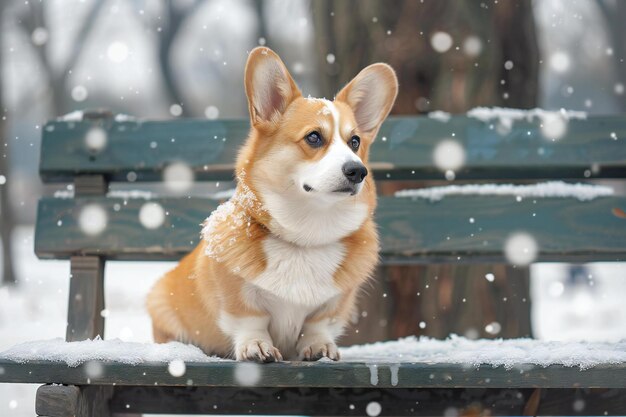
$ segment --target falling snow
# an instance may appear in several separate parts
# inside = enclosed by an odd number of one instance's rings
[[[91,127],[87,132],[84,139],[85,141],[85,145],[90,152],[94,153],[98,153],[102,151],[106,147],[108,139],[106,131],[100,127]]]
[[[476,36],[469,36],[464,40],[463,45],[463,52],[470,57],[473,58],[477,57],[482,52],[483,46],[481,39]]]
[[[43,27],[38,27],[33,30],[31,37],[32,41],[35,45],[40,46],[44,45],[48,40],[49,38],[49,34],[47,29]]]
[[[218,119],[219,115],[219,109],[215,106],[209,106],[205,108],[205,112],[204,113],[206,118],[210,120]]]
[[[560,51],[556,52],[549,57],[549,62],[550,66],[555,72],[560,73],[565,73],[570,67],[571,61],[569,55],[564,52]]]
[[[119,41],[115,41],[110,44],[107,49],[107,55],[110,60],[115,63],[120,63],[124,62],[127,58],[129,54],[129,50],[127,45],[123,42]]]
[[[193,185],[195,178],[194,172],[188,164],[181,162],[177,162],[169,165],[163,170],[163,179],[165,187],[172,192],[181,194],[189,190]]]
[[[504,252],[505,256],[510,263],[516,265],[527,265],[533,262],[537,257],[539,250],[538,244],[533,236],[524,232],[516,232],[507,237],[504,246]]]
[[[447,32],[439,31],[432,34],[431,39],[430,38],[431,45],[436,52],[440,53],[444,53],[448,51],[452,47],[453,41],[452,37]]]
[[[177,377],[181,377],[185,374],[186,370],[186,366],[184,361],[180,359],[177,359],[170,361],[168,365],[168,371],[172,376]]]
[[[165,220],[165,211],[161,205],[155,202],[147,202],[142,205],[139,212],[139,220],[143,227],[147,229],[156,229],[162,226]]]
[[[181,105],[177,104],[172,104],[170,107],[170,114],[175,117],[178,117],[182,115],[183,110]]]
[[[108,216],[106,210],[100,205],[95,203],[91,203],[84,206],[80,211],[78,217],[78,224],[81,230],[87,235],[93,236],[101,234],[106,229],[108,221]]]
[[[488,334],[495,335],[499,334],[501,330],[501,325],[497,322],[491,322],[485,326],[485,330]]]
[[[81,102],[85,100],[88,96],[88,90],[82,85],[77,85],[72,89],[71,94],[72,98],[77,102]]]
[[[376,417],[381,414],[382,408],[381,404],[375,401],[372,401],[367,404],[366,408],[366,412],[369,417]]]
[[[455,171],[461,168],[465,162],[466,155],[465,150],[461,144],[457,141],[452,139],[444,139],[436,145],[433,151],[433,160],[438,169],[445,171]]]
[[[254,386],[258,384],[261,379],[262,375],[262,366],[255,363],[249,362],[239,362],[236,367],[234,373],[235,379],[239,385],[244,386]]]

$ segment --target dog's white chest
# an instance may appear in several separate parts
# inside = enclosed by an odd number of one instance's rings
[[[316,309],[312,307],[308,307],[284,301],[264,290],[258,290],[264,294],[259,294],[259,303],[263,305],[265,309],[270,315],[270,320],[268,330],[272,339],[274,346],[277,347],[285,359],[295,359],[297,356],[296,345],[302,331],[303,325],[308,315]]]
[[[345,256],[345,248],[343,244],[338,242],[316,247],[302,247],[271,236],[263,241],[267,264],[265,271],[251,283],[271,293],[280,299],[294,304],[311,307],[319,306],[340,293],[335,284],[334,276]]]
[[[305,321],[310,314],[340,293],[334,282],[334,276],[346,254],[344,245],[339,242],[317,247],[301,247],[274,237],[268,237],[263,244],[267,263],[265,271],[248,285],[245,292],[247,302],[265,311],[270,315],[269,332],[276,347],[282,352],[284,357],[294,358],[296,354],[295,347]]]

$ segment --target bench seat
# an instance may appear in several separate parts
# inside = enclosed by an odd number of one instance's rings
[[[441,363],[376,362],[366,363],[340,361],[336,362],[286,362],[260,365],[261,376],[256,386],[267,387],[407,388],[482,388],[497,387],[520,388],[619,388],[626,389],[626,363],[598,365],[587,369],[560,365],[539,366],[531,364],[520,364],[510,369],[488,365],[474,366],[469,364]],[[74,367],[61,362],[38,360],[21,363],[0,358],[0,367],[4,372],[0,377],[0,382],[31,383],[51,383],[75,385],[169,386],[242,387],[235,376],[236,370],[240,364],[234,361],[187,362],[184,377],[171,376],[166,362],[144,363],[135,365],[119,362],[102,362],[102,376],[90,376],[84,364]]]
[[[38,414],[56,416],[72,415],[85,404],[98,404],[113,413],[263,414],[286,415],[420,415],[443,415],[447,412],[466,410],[498,415],[622,415],[626,405],[626,364],[603,365],[583,370],[559,365],[544,367],[529,365],[509,369],[487,365],[477,367],[457,364],[398,363],[302,362],[267,364],[261,366],[261,377],[255,387],[242,387],[234,376],[240,364],[230,361],[199,363],[187,363],[184,377],[171,376],[167,363],[147,363],[136,365],[112,362],[102,362],[101,376],[88,378],[85,366],[71,367],[63,363],[44,361],[20,363],[0,359],[0,382],[45,383],[38,391],[36,407]]]

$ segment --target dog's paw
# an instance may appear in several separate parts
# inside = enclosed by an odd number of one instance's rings
[[[278,349],[271,345],[271,344],[259,339],[254,339],[238,344],[235,348],[236,359],[240,361],[253,361],[261,363],[278,362],[283,360],[282,356]]]
[[[331,342],[332,343],[313,343],[301,350],[300,355],[301,360],[310,361],[315,361],[324,358],[328,358],[334,361],[340,360],[340,354],[336,344]]]

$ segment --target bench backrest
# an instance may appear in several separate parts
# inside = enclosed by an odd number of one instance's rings
[[[510,127],[506,121],[485,121],[465,116],[453,116],[446,122],[426,117],[390,117],[383,125],[371,150],[371,162],[377,181],[394,180],[445,180],[445,172],[433,164],[433,153],[442,140],[453,139],[465,150],[465,163],[456,173],[456,179],[488,180],[497,179],[551,179],[626,178],[626,118],[613,116],[569,120],[561,137],[555,140],[549,136],[541,119],[516,121]],[[129,182],[129,172],[133,181],[161,181],[163,170],[170,163],[182,161],[192,169],[197,181],[231,181],[236,153],[248,134],[248,120],[231,120],[117,121],[113,118],[96,118],[82,121],[53,121],[44,126],[41,152],[40,173],[43,182],[71,182],[79,175],[103,175],[107,181]],[[106,134],[105,143],[95,139],[90,146],[85,137],[95,128],[102,128]]]
[[[137,260],[171,260],[180,258],[198,243],[199,223],[224,199],[182,196],[146,199],[142,196],[105,193],[110,182],[162,181],[164,170],[172,164],[182,162],[192,171],[196,181],[232,181],[234,156],[249,131],[248,121],[220,120],[140,121],[108,117],[96,117],[79,121],[53,121],[44,126],[40,170],[44,182],[74,182],[76,195],[68,198],[42,198],[38,210],[35,246],[38,257],[64,259],[77,255],[92,255],[110,259]],[[511,234],[520,231],[527,232],[537,240],[539,261],[594,260],[620,261],[626,258],[626,222],[623,218],[626,202],[622,197],[603,197],[581,202],[574,198],[518,198],[514,196],[456,195],[437,201],[421,198],[381,197],[377,217],[382,239],[382,258],[389,263],[442,262],[504,262],[503,248]],[[411,180],[416,181],[444,180],[447,171],[433,164],[433,155],[443,140],[454,141],[464,156],[463,166],[452,174],[458,179],[499,180],[626,178],[626,135],[626,117],[601,117],[575,118],[564,123],[560,139],[550,139],[542,118],[518,120],[511,124],[497,119],[485,121],[465,116],[454,116],[446,120],[423,117],[394,117],[385,122],[372,149],[371,164],[377,181]],[[93,214],[104,218],[107,226],[97,233],[87,233],[81,227],[81,214]],[[167,213],[160,225],[147,225],[140,222],[141,209]]]

